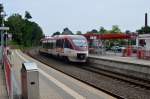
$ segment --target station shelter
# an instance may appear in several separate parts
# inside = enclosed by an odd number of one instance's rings
[[[98,51],[102,53],[100,54],[105,54],[105,47],[104,49],[105,45],[105,40],[120,39],[127,39],[129,41],[131,39],[136,39],[137,35],[136,34],[132,34],[118,33],[101,34],[89,33],[88,34],[84,34],[84,35],[87,39],[89,44],[89,52],[92,53],[94,51],[98,52]],[[126,56],[131,56],[131,49],[130,45],[128,45],[128,49],[124,50],[123,54],[124,53],[125,54],[123,55],[124,57],[126,53],[128,55]]]

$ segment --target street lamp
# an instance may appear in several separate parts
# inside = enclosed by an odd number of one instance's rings
[[[4,26],[5,24],[4,23],[4,19],[6,15],[7,14],[3,11],[3,7],[1,3],[0,6],[0,17],[2,22],[1,25],[0,29],[1,33],[1,58],[0,56],[2,65],[3,66],[3,55],[4,41],[4,33],[2,32],[9,30],[9,28]],[[3,68],[4,67],[2,67],[2,68]]]
[[[5,11],[1,11],[0,14],[0,16],[2,20],[1,26],[4,27],[5,24],[4,23],[5,18],[6,14],[6,12]]]

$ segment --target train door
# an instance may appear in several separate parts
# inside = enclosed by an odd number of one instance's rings
[[[64,39],[61,39],[60,42],[60,53],[63,57],[64,53]]]
[[[56,54],[58,55],[62,55],[64,52],[64,46],[63,48],[64,44],[64,40],[62,39],[58,39],[56,42]]]
[[[56,55],[56,40],[54,40],[56,39],[52,40],[52,44],[53,42],[52,47],[52,54],[55,55]]]
[[[68,39],[65,39],[64,42],[64,54],[65,56],[69,56],[70,53],[71,55],[71,51],[73,47],[72,46]]]

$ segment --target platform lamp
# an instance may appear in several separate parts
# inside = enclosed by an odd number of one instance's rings
[[[3,55],[4,41],[4,31],[10,30],[9,29],[9,27],[5,27],[4,24],[4,19],[6,15],[6,14],[3,9],[3,5],[1,3],[0,5],[0,11],[1,25],[0,29],[1,35],[1,55],[0,59],[1,57],[2,69],[3,67]]]
[[[3,15],[2,14],[3,10],[3,6],[4,5],[0,4],[0,19],[1,23],[0,24],[0,28],[2,25]],[[0,52],[1,50],[0,54],[0,59],[2,64],[2,54],[3,56],[2,51],[2,30],[0,30],[1,35],[0,33],[1,37],[1,47]]]

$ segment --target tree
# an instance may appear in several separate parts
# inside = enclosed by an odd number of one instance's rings
[[[121,45],[122,41],[123,43],[124,41],[120,39],[112,39],[108,41],[107,42],[109,46],[108,47],[110,48],[115,45],[116,46],[117,45]],[[107,32],[109,33],[113,33],[115,35],[117,33],[121,33],[121,30],[118,25],[113,25],[111,30]]]
[[[100,27],[99,33],[102,34],[107,33],[107,31],[104,27]]]
[[[82,35],[82,32],[81,31],[77,31],[76,34],[78,35]]]
[[[13,14],[12,16],[8,17],[7,21],[8,20],[6,23],[7,26],[11,28],[10,29],[9,32],[12,33],[12,39],[16,41],[18,44],[22,44],[22,36],[23,32],[22,34],[22,28],[23,28],[25,24],[23,19],[21,15],[19,14]]]
[[[53,36],[62,34],[58,31],[54,33],[51,35]]]
[[[130,34],[132,32],[130,30],[126,30],[125,32],[126,34]]]
[[[65,27],[62,33],[62,35],[73,35],[72,31],[70,30],[68,30],[70,29],[66,27],[66,29]]]
[[[43,36],[43,32],[41,28],[37,23],[29,21],[30,20],[25,19],[24,20],[20,14],[13,14],[12,16],[8,17],[6,24],[9,28],[10,26],[10,28],[9,32],[12,33],[12,37],[13,41],[14,41],[20,45],[27,46],[27,47],[31,46],[35,46],[39,44],[40,44],[40,40]]]
[[[91,33],[97,33],[99,32],[95,29],[91,30]]]
[[[2,13],[4,9],[3,10],[3,6],[4,5],[0,4],[0,14]],[[0,26],[2,23],[2,16],[0,15]]]
[[[150,33],[150,27],[148,26],[146,27],[140,27],[142,28],[136,31],[140,34],[146,34]]]
[[[27,11],[25,11],[25,19],[27,20],[32,18],[31,14]]]
[[[3,10],[3,6],[4,5],[0,4],[0,12],[4,11]]]
[[[112,28],[112,30],[110,30],[110,33],[120,33],[121,31],[121,30],[118,25],[113,25]]]

